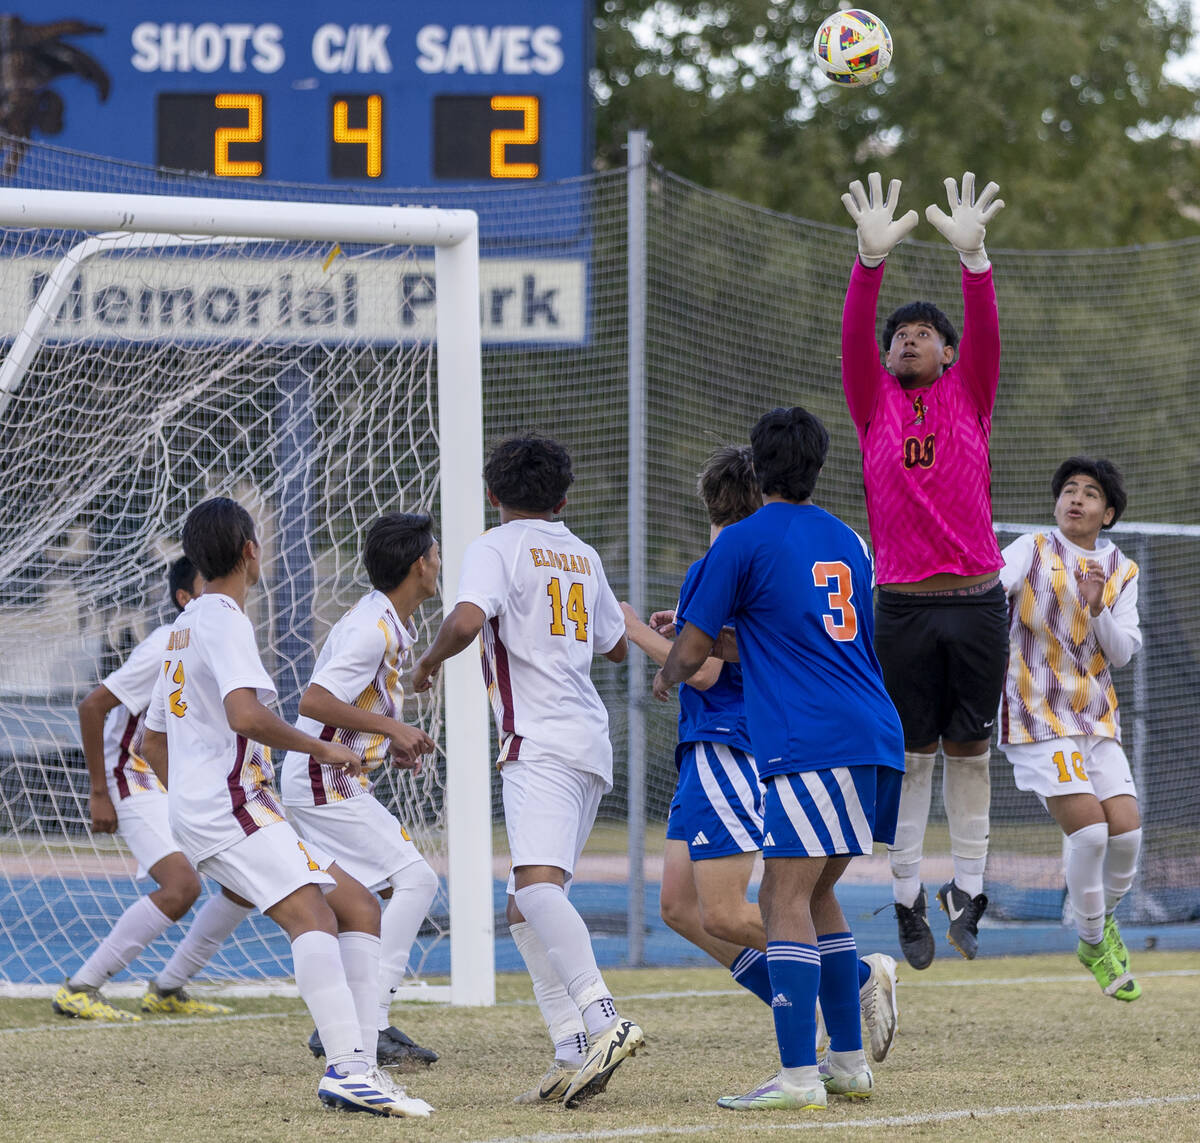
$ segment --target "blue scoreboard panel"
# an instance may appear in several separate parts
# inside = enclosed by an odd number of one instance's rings
[[[287,4],[225,0],[107,0],[99,5],[73,0],[22,1],[7,7],[10,38],[24,46],[14,57],[6,45],[4,76],[12,88],[28,92],[24,129],[18,112],[4,129],[73,149],[216,177],[260,179],[326,184],[428,187],[560,179],[583,174],[590,165],[590,110],[587,77],[590,60],[592,0],[292,0]]]

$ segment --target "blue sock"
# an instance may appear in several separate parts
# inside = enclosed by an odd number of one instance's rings
[[[772,999],[772,994],[766,955],[756,949],[747,947],[737,956],[730,968],[731,975],[735,981],[769,1006]]]
[[[815,1066],[816,1006],[821,974],[821,956],[814,946],[790,941],[769,941],[767,947],[767,957],[772,995],[771,1002],[781,1062],[784,1068]]]
[[[867,982],[871,973],[871,967],[861,958],[857,961],[858,967],[858,986],[860,990]]]
[[[826,1027],[830,1036],[830,1050],[837,1052],[862,1050],[859,986],[859,962],[853,937],[849,932],[819,935],[818,944],[821,966],[819,996]]]

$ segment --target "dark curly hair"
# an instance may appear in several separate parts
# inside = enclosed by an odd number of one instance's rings
[[[494,446],[486,460],[483,474],[488,488],[502,505],[520,511],[542,513],[554,510],[564,499],[573,479],[571,458],[566,448],[552,439],[533,432],[504,438]]]

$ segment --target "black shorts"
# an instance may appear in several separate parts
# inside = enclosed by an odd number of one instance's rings
[[[879,589],[876,594],[874,643],[887,690],[901,717],[906,749],[920,749],[943,738],[955,742],[970,742],[991,737],[1003,690],[1008,654],[1008,610],[1005,590],[998,584],[976,594],[913,594]]]

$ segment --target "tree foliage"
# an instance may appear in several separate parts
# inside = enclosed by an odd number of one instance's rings
[[[994,246],[1054,249],[1140,244],[1200,234],[1200,147],[1186,136],[1200,112],[1199,92],[1163,76],[1169,56],[1183,52],[1191,36],[1191,2],[1167,5],[1156,0],[988,0],[984,3],[945,4],[942,0],[908,0],[903,6],[871,4],[889,24],[895,47],[894,64],[882,80],[868,88],[839,88],[814,75],[809,47],[818,24],[837,5],[831,0],[809,3],[778,0],[596,0],[597,151],[601,165],[622,166],[625,134],[632,127],[647,129],[657,163],[697,183],[789,214],[846,225],[839,195],[849,181],[874,168],[904,181],[904,207],[944,201],[943,178],[969,170],[999,183],[1008,206],[994,234]]]

